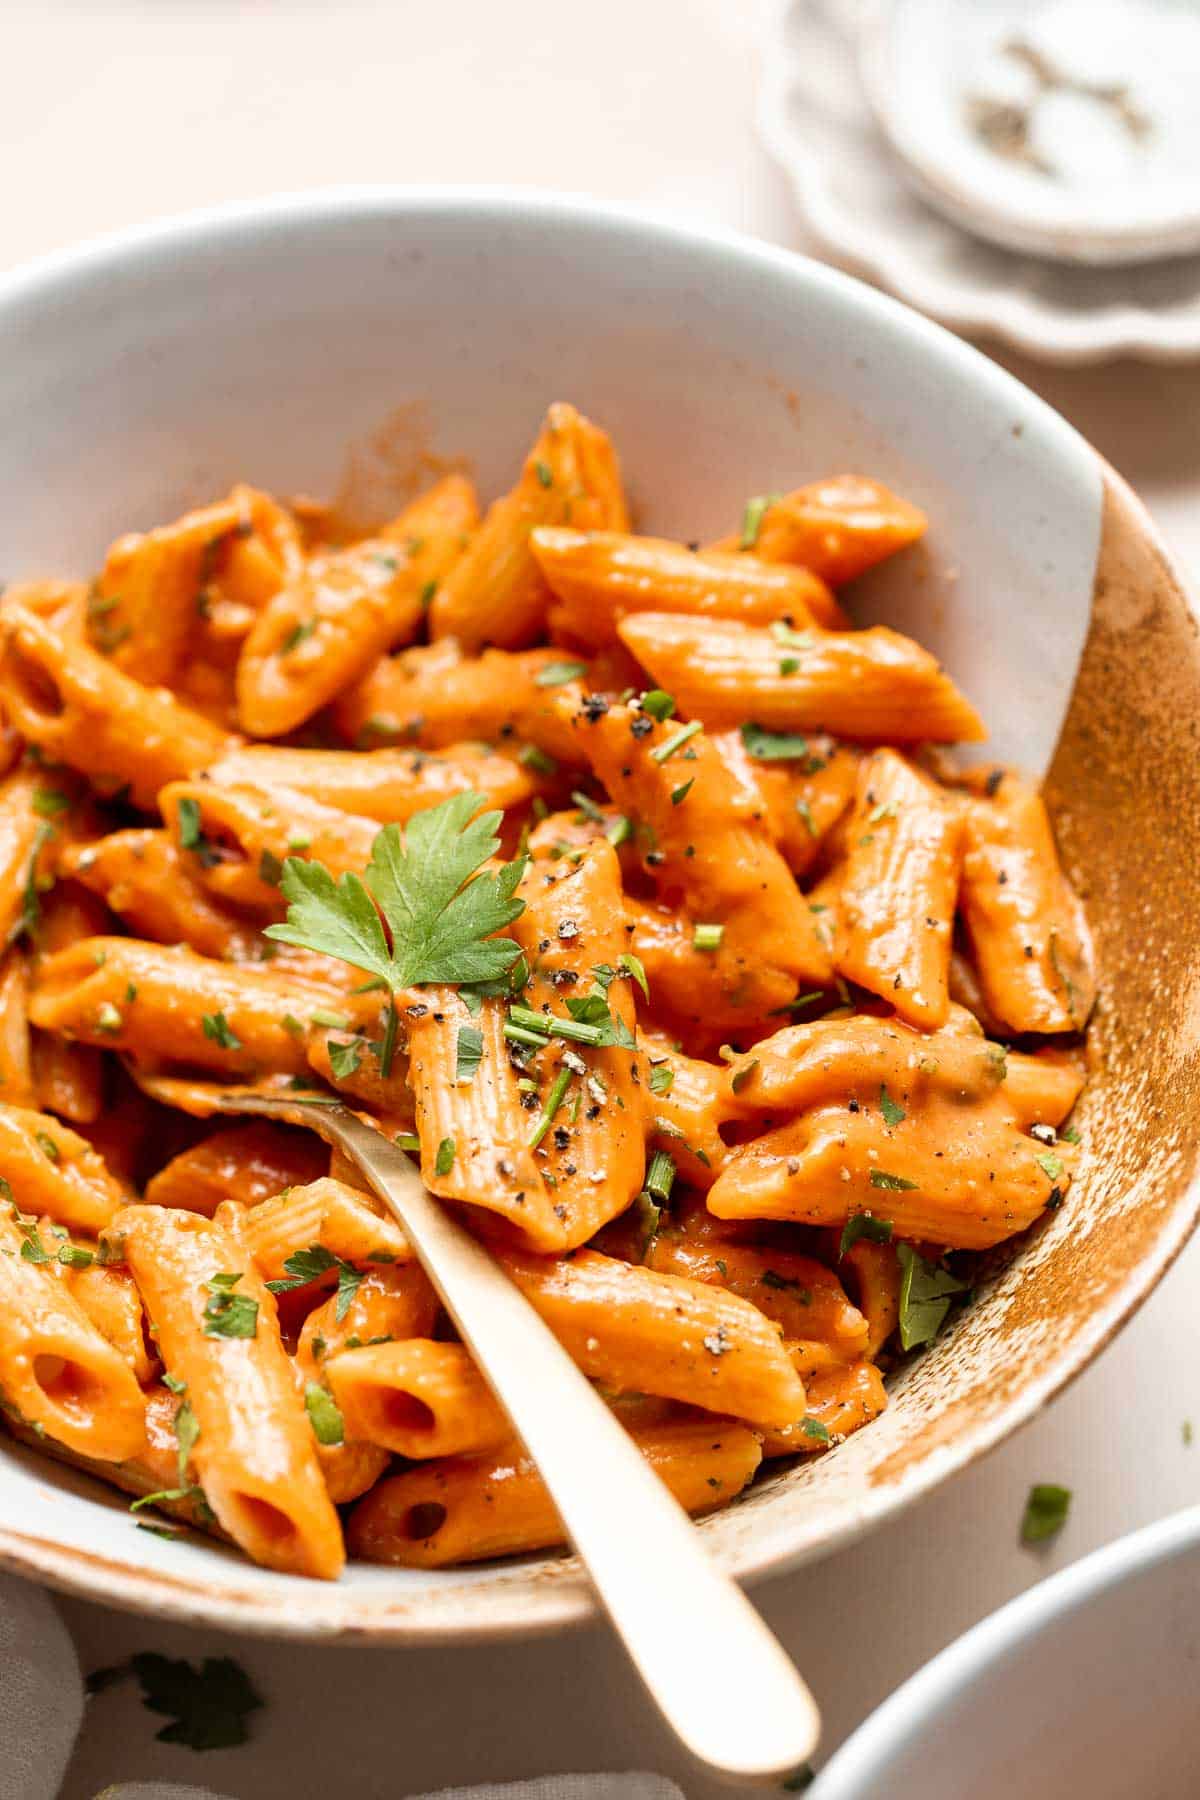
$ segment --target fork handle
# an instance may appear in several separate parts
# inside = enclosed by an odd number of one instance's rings
[[[688,1517],[641,1456],[635,1445],[532,1307],[484,1248],[429,1194],[409,1157],[343,1107],[323,1107],[308,1122],[339,1143],[396,1216],[473,1356],[535,1462],[603,1606],[663,1717],[696,1758],[730,1782],[776,1782],[806,1764],[819,1738],[820,1722],[814,1698],[779,1643],[733,1581],[714,1565]]]

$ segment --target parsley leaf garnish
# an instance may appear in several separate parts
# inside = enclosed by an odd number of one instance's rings
[[[320,1243],[288,1255],[284,1263],[285,1277],[266,1282],[269,1291],[276,1294],[287,1293],[305,1286],[336,1268],[338,1273],[335,1319],[340,1324],[346,1315],[363,1279],[363,1273],[351,1264],[336,1256]]]
[[[336,880],[321,863],[288,857],[279,886],[289,904],[286,922],[265,928],[267,937],[340,958],[381,981],[392,995],[380,1066],[385,1079],[389,1075],[396,1032],[395,993],[421,983],[474,984],[500,979],[521,954],[514,941],[493,936],[524,912],[524,902],[513,898],[525,864],[520,860],[504,866],[497,875],[477,873],[499,848],[500,812],[479,812],[485,797],[468,791],[413,816],[402,833],[396,824],[385,826],[376,837],[364,879],[349,871]]]
[[[215,1337],[249,1339],[255,1337],[259,1309],[258,1302],[248,1295],[233,1292],[242,1277],[240,1273],[218,1273],[205,1286],[209,1296],[203,1312],[204,1334]]]
[[[907,1242],[898,1245],[898,1253],[903,1271],[900,1294],[899,1321],[901,1343],[904,1350],[932,1342],[941,1326],[949,1309],[951,1297],[965,1292],[968,1285],[948,1271],[926,1261]]]
[[[264,1704],[240,1665],[228,1657],[205,1658],[198,1669],[185,1660],[173,1660],[155,1652],[136,1652],[127,1663],[93,1671],[86,1680],[88,1694],[96,1694],[132,1674],[140,1683],[144,1707],[171,1720],[156,1734],[158,1741],[181,1744],[198,1751],[240,1746],[248,1740],[247,1715]]]

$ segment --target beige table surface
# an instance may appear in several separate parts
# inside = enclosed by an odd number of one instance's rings
[[[507,181],[578,190],[801,244],[785,186],[757,146],[753,131],[758,7],[738,0],[456,0],[420,5],[391,0],[0,0],[4,76],[0,123],[0,268],[80,237],[170,211],[276,190],[347,181]],[[1114,1348],[1032,1428],[907,1516],[816,1568],[758,1589],[764,1610],[808,1673],[825,1711],[831,1747],[907,1674],[968,1625],[1054,1568],[1200,1496],[1200,1449],[1184,1446],[1181,1422],[1200,1417],[1200,1241],[1182,1259]],[[65,1603],[85,1667],[149,1647],[189,1657],[217,1650],[240,1655],[269,1701],[248,1748],[200,1756],[153,1742],[154,1722],[126,1689],[93,1702],[63,1797],[83,1800],[113,1780],[158,1777],[206,1783],[242,1800],[323,1795],[398,1796],[441,1785],[567,1769],[653,1767],[680,1775],[692,1795],[707,1791],[679,1769],[613,1649],[597,1629],[523,1647],[387,1654],[247,1644]],[[1061,373],[1006,355],[1004,362],[1066,414],[1136,486],[1192,568],[1200,568],[1200,371],[1128,365]],[[1029,1483],[1061,1480],[1077,1493],[1068,1528],[1045,1555],[1018,1549],[1015,1530]]]

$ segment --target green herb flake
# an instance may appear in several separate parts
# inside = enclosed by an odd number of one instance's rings
[[[694,720],[675,731],[649,751],[651,760],[660,765],[666,762],[703,729],[702,722]]]
[[[550,467],[545,461],[538,459],[534,464],[537,479],[542,487],[548,489],[553,485],[553,472]]]
[[[454,1163],[456,1152],[455,1140],[451,1137],[445,1137],[439,1143],[435,1160],[435,1176],[444,1177],[450,1173]]]
[[[695,778],[693,777],[684,783],[672,790],[670,797],[673,805],[680,805],[693,787]]]
[[[800,818],[810,836],[815,840],[819,835],[809,802],[804,799],[797,799],[794,804],[794,809]]]
[[[827,1444],[831,1441],[828,1429],[821,1421],[811,1416],[807,1416],[799,1422],[801,1430],[806,1437],[821,1444]]]
[[[675,1078],[675,1071],[667,1062],[652,1064],[649,1073],[648,1082],[651,1093],[655,1095],[664,1095],[670,1092]]]
[[[55,1140],[43,1131],[36,1131],[33,1138],[49,1161],[56,1164],[61,1161],[61,1149]]]
[[[44,819],[53,819],[70,808],[71,801],[68,795],[59,790],[38,787],[34,792],[31,799],[31,804],[34,812]]]
[[[473,1081],[482,1059],[483,1051],[483,1035],[479,1028],[472,1026],[460,1026],[457,1033],[456,1050],[456,1066],[455,1081],[460,1083]]]
[[[672,717],[676,709],[676,701],[672,695],[661,689],[651,689],[640,696],[639,704],[642,712],[661,723]]]
[[[557,1073],[551,1087],[544,1107],[529,1141],[529,1146],[531,1150],[539,1147],[550,1129],[554,1118],[561,1105],[572,1076],[572,1071],[564,1066]]]
[[[745,505],[738,547],[740,551],[751,551],[757,545],[764,518],[770,506],[778,500],[778,494],[764,494],[751,497]]]
[[[774,732],[756,723],[746,723],[741,726],[740,735],[747,754],[755,760],[768,761],[785,761],[803,759],[809,755],[808,739],[799,734]]]
[[[342,1043],[327,1039],[327,1048],[331,1072],[335,1080],[348,1080],[358,1071],[365,1040],[357,1036]]]
[[[1064,1173],[1064,1165],[1060,1157],[1051,1150],[1038,1155],[1035,1159],[1039,1167],[1052,1184],[1057,1184]]]
[[[892,1242],[894,1227],[892,1221],[879,1218],[868,1212],[860,1212],[851,1215],[844,1224],[839,1243],[839,1259],[845,1256],[849,1249],[860,1239],[882,1244]]]
[[[256,1334],[259,1305],[252,1297],[233,1291],[242,1278],[241,1273],[233,1274],[217,1273],[205,1285],[209,1297],[203,1311],[204,1331],[207,1336],[231,1339],[253,1339]]]
[[[1020,1542],[1025,1545],[1034,1545],[1045,1541],[1056,1535],[1066,1523],[1072,1497],[1072,1490],[1056,1484],[1035,1484],[1030,1488],[1020,1526]]]
[[[279,656],[288,656],[314,635],[317,629],[316,618],[297,622],[289,631],[279,645]]]
[[[897,1246],[902,1269],[899,1315],[901,1344],[905,1351],[933,1341],[946,1317],[952,1297],[967,1292],[967,1284],[936,1264],[929,1263],[905,1242]]]
[[[869,1177],[870,1185],[874,1188],[890,1191],[915,1191],[919,1185],[911,1180],[873,1167]]]
[[[266,884],[275,888],[279,886],[283,870],[283,863],[270,849],[263,849],[260,855],[258,870],[259,878]]]
[[[719,949],[723,938],[724,928],[723,924],[702,922],[695,925],[693,933],[693,948],[699,951],[714,952]]]
[[[319,1383],[312,1381],[305,1384],[304,1395],[305,1407],[317,1442],[323,1446],[334,1446],[342,1444],[345,1438],[344,1423],[342,1413],[328,1390]]]
[[[553,661],[543,666],[534,677],[535,685],[544,688],[550,688],[569,683],[586,674],[588,665],[581,661]]]
[[[885,1084],[881,1084],[880,1093],[880,1107],[885,1124],[890,1128],[894,1128],[904,1121],[907,1116],[906,1109],[889,1095]]]
[[[213,1042],[222,1049],[230,1051],[240,1050],[243,1046],[241,1041],[232,1030],[222,1010],[212,1015],[203,1015],[201,1023],[205,1038]]]

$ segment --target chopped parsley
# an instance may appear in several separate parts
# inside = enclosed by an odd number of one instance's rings
[[[335,1080],[346,1080],[353,1076],[359,1069],[364,1040],[357,1036],[343,1042],[328,1041],[327,1047],[331,1071]]]
[[[345,1435],[343,1416],[333,1397],[326,1388],[319,1383],[311,1381],[305,1384],[304,1395],[305,1407],[317,1442],[325,1447],[343,1444]]]
[[[906,1109],[888,1094],[886,1084],[881,1084],[880,1093],[880,1107],[886,1126],[893,1128],[905,1120],[907,1116]]]
[[[839,1260],[860,1239],[882,1244],[891,1242],[894,1229],[892,1221],[879,1218],[868,1212],[860,1212],[851,1215],[844,1224],[839,1243]]]
[[[439,1143],[435,1160],[435,1174],[440,1177],[448,1175],[452,1169],[456,1153],[455,1140],[451,1137],[445,1137]]]
[[[256,1333],[259,1305],[251,1296],[234,1292],[242,1277],[241,1273],[217,1273],[204,1285],[209,1296],[203,1311],[205,1335],[230,1339],[253,1339]]]
[[[770,761],[784,761],[804,759],[809,755],[809,741],[800,734],[774,732],[756,723],[746,723],[741,726],[740,735],[747,754],[755,760]]]
[[[1072,1490],[1056,1484],[1035,1484],[1030,1489],[1020,1527],[1020,1541],[1026,1545],[1041,1543],[1056,1535],[1066,1523],[1072,1497]]]
[[[472,1026],[460,1026],[457,1033],[456,1050],[456,1082],[472,1082],[481,1061],[483,1053],[483,1035],[479,1028]]]
[[[900,1291],[899,1324],[902,1348],[906,1351],[934,1340],[949,1310],[951,1298],[967,1291],[967,1284],[936,1264],[929,1263],[906,1243],[900,1243],[898,1253],[903,1271]]]
[[[870,1186],[889,1191],[912,1191],[917,1189],[918,1185],[915,1181],[880,1169],[872,1168],[869,1177]]]
[[[242,1043],[230,1026],[222,1010],[212,1015],[203,1015],[201,1022],[205,1038],[215,1043],[224,1050],[234,1051],[242,1049]]]

